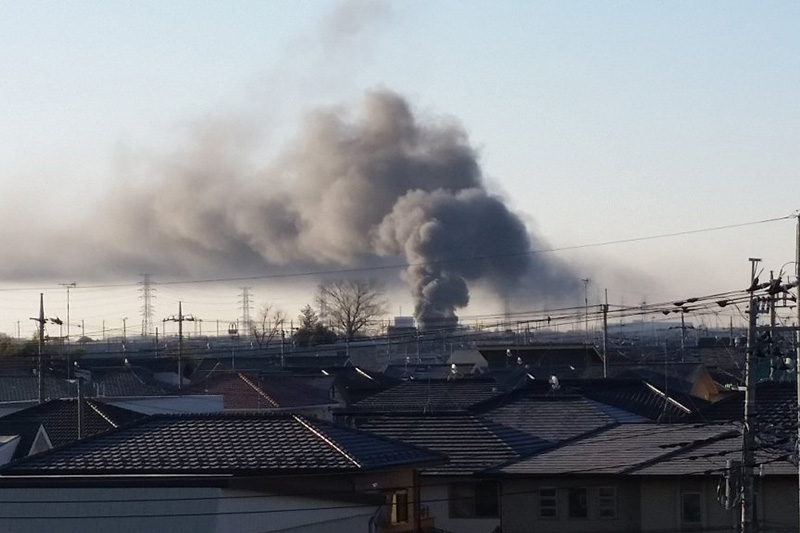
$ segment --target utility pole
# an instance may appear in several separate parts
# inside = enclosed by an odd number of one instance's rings
[[[69,283],[62,283],[61,286],[66,288],[66,322],[67,330],[66,335],[67,345],[71,344],[70,343],[70,288],[76,287],[76,282]]]
[[[797,321],[795,329],[795,346],[796,356],[795,361],[796,383],[796,399],[798,408],[797,411],[796,430],[797,434],[796,445],[797,456],[800,457],[800,212],[797,216],[796,237],[795,279],[796,285],[796,300],[795,304],[797,313]],[[800,461],[798,464],[798,511],[800,511]],[[798,519],[800,524],[800,515],[798,515]]]
[[[581,280],[584,285],[584,293],[585,299],[584,297],[585,309],[585,342],[589,343],[588,342],[589,331],[588,324],[588,287],[589,279],[585,278]]]
[[[31,318],[31,320],[37,321],[39,326],[38,337],[37,377],[38,402],[39,404],[43,403],[44,399],[43,365],[43,360],[44,328],[45,320],[44,316],[43,293],[40,293],[40,306],[38,318]]]
[[[66,358],[67,370],[66,368],[67,379],[71,379],[72,374],[71,355],[70,323],[70,288],[76,287],[76,282],[72,282],[67,284],[62,284],[62,286],[66,287],[66,320],[67,324],[66,339]]]
[[[183,344],[183,327],[182,325],[184,321],[196,321],[193,315],[183,315],[182,310],[182,302],[179,301],[179,306],[178,315],[172,315],[163,321],[172,321],[178,323],[178,334],[179,338],[178,347],[178,357],[177,361],[178,365],[178,391],[182,390],[182,366]]]
[[[681,361],[683,361],[685,357],[685,328],[686,330],[685,321],[685,314],[686,310],[682,308],[681,311],[681,337],[680,341],[681,357]]]
[[[756,382],[755,378],[756,366],[755,356],[757,337],[758,300],[756,296],[757,284],[757,268],[760,258],[750,258],[751,266],[751,272],[748,337],[745,364],[745,398],[743,426],[742,473],[741,500],[741,533],[751,533],[755,532],[754,523],[755,519],[754,460],[756,408]]]
[[[603,377],[608,378],[608,324],[607,320],[609,307],[608,302],[608,290],[605,288],[605,303],[602,305],[603,319]]]

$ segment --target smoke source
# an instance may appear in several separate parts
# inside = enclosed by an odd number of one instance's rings
[[[189,148],[162,160],[154,167],[155,177],[144,184],[121,186],[82,227],[69,229],[70,239],[57,235],[37,253],[33,248],[0,266],[3,275],[104,277],[149,272],[157,276],[236,276],[303,268],[368,266],[402,256],[409,265],[403,276],[416,300],[415,316],[425,325],[455,322],[457,310],[468,304],[470,284],[483,284],[502,298],[564,294],[575,287],[560,280],[576,278],[551,257],[526,253],[542,245],[531,235],[519,217],[485,187],[477,157],[462,128],[451,121],[415,116],[407,102],[396,93],[382,90],[367,93],[361,111],[355,116],[340,108],[319,110],[309,115],[299,135],[266,167],[256,171],[244,164],[254,155],[250,129],[235,122],[198,125]],[[91,240],[76,242],[75,235],[91,235]]]

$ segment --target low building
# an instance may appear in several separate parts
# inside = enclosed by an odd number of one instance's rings
[[[0,513],[4,531],[17,532],[53,531],[74,532],[115,530],[188,532],[213,531],[307,531],[316,532],[367,531],[381,533],[416,531],[433,527],[420,509],[417,468],[440,463],[443,459],[435,453],[385,438],[296,415],[238,414],[157,416],[10,464],[0,472],[0,499],[7,502]]]

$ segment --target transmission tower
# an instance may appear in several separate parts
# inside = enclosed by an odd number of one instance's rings
[[[252,332],[251,311],[252,307],[250,287],[242,287],[242,292],[240,302],[242,314],[242,325],[245,331],[245,334],[249,334]]]
[[[141,336],[150,336],[153,332],[153,318],[154,312],[153,301],[155,298],[155,288],[153,287],[154,283],[149,274],[143,274],[143,281],[139,283],[141,286],[139,290],[140,294],[140,298],[143,302],[141,309],[142,325]]]

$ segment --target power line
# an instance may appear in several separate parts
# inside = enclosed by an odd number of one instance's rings
[[[432,261],[396,263],[388,265],[307,271],[301,272],[291,272],[253,276],[222,277],[186,280],[171,280],[158,282],[161,285],[204,284],[226,282],[238,282],[318,276],[392,270],[413,267],[456,263],[488,259],[498,259],[561,252],[639,242],[733,229],[737,228],[764,224],[796,218],[795,214],[760,220],[669,233],[612,240],[568,246],[494,254],[476,255]],[[81,285],[80,289],[94,289],[117,288],[134,286],[139,283],[112,283],[108,284]],[[32,287],[20,287],[0,288],[0,292],[21,291],[40,291],[42,287],[30,286]]]

